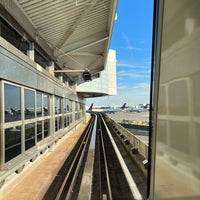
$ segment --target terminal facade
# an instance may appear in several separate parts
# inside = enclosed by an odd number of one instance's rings
[[[26,162],[32,161],[39,155],[43,153],[47,150],[52,151],[58,139],[74,128],[81,122],[85,120],[86,102],[86,97],[102,96],[116,93],[116,64],[115,51],[111,51],[111,59],[109,62],[109,48],[116,10],[117,1],[89,2],[91,1],[67,1],[52,2],[48,5],[41,1],[33,1],[27,2],[22,0],[14,1],[0,1],[0,101],[1,141],[0,150],[0,181],[3,182],[8,176],[14,172],[19,172],[24,166]],[[111,91],[98,89],[93,90],[94,82],[98,80],[107,86],[100,87],[105,88],[112,87]],[[113,80],[113,85],[110,81],[105,82],[99,80],[108,76],[109,72],[114,69]],[[88,71],[92,77],[90,82],[84,83],[84,77],[82,77],[84,71]],[[82,85],[87,84],[88,86],[83,89]],[[67,24],[62,32],[63,24]],[[95,28],[96,23],[100,29]],[[63,70],[63,72],[57,72],[57,70]],[[112,66],[109,71],[109,64]],[[87,31],[89,26],[91,31]],[[95,23],[91,22],[92,18]]]

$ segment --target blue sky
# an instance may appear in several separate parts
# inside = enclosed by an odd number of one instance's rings
[[[116,50],[116,54],[117,64],[116,68],[117,72],[117,95],[115,96],[87,99],[87,106],[94,102],[94,105],[122,105],[125,101],[129,105],[133,105],[141,103],[149,103],[150,77],[151,58],[152,36],[152,29],[153,7],[153,0],[118,0],[117,15],[117,19],[115,22],[111,42],[110,48]]]

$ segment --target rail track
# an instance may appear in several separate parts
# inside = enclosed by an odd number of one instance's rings
[[[92,117],[86,129],[81,137],[78,141],[71,153],[64,163],[62,167],[60,169],[54,180],[46,193],[43,199],[44,200],[59,200],[70,199],[73,194],[73,191],[78,190],[77,188],[80,184],[80,181],[82,174],[85,160],[88,146],[92,131],[92,130],[94,123],[94,117]]]
[[[43,199],[46,200],[81,199],[85,199],[85,191],[82,187],[81,181],[85,175],[88,177],[88,173],[84,169],[87,162],[87,155],[91,145],[91,142],[94,147],[94,158],[89,161],[92,167],[90,171],[92,179],[90,181],[92,185],[90,191],[87,190],[88,195],[87,199],[98,200],[117,200],[145,199],[146,187],[145,189],[146,179],[139,171],[126,152],[126,151],[117,139],[113,134],[109,126],[106,122],[102,114],[93,114],[89,124],[83,135],[79,140],[77,144],[68,158],[61,168],[55,179],[49,188]],[[95,138],[95,142],[90,138]],[[95,134],[95,137],[91,136]]]

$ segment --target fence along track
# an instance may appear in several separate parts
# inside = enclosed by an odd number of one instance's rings
[[[106,123],[103,118],[101,114],[101,119],[104,125],[110,141],[112,145],[116,155],[118,159],[121,166],[123,172],[125,176],[129,187],[133,197],[135,198],[133,199],[142,199],[142,196],[135,182],[132,177],[132,176],[129,171],[123,159],[113,138],[106,124]]]

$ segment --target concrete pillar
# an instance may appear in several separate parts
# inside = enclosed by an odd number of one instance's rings
[[[34,61],[34,43],[32,42],[33,43],[29,43],[28,57],[32,60]]]
[[[0,129],[1,133],[0,138],[0,169],[3,170],[3,166],[5,158],[4,150],[5,148],[5,139],[4,135],[5,133],[3,132],[5,121],[4,122],[4,117],[5,117],[3,113],[4,111],[4,97],[3,99],[4,89],[3,84],[4,83],[0,82],[0,96],[2,100],[0,103],[0,114],[2,117],[0,119]]]
[[[50,65],[46,67],[46,69],[53,77],[54,75],[54,62],[52,61],[48,64]]]
[[[59,79],[62,83],[63,81],[63,73],[60,73],[59,75]]]

